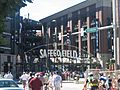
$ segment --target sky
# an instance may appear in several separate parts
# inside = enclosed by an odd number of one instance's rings
[[[75,5],[81,2],[86,1],[84,0],[33,0],[33,3],[27,3],[27,6],[22,8],[21,7],[20,14],[20,15],[24,17],[24,18],[28,18],[28,12],[29,14],[29,18],[35,20],[39,21],[39,20],[51,15],[58,12],[70,7]]]

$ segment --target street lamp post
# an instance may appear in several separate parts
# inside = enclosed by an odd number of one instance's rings
[[[55,34],[55,38],[54,47],[56,51],[57,49],[57,24],[56,20],[52,20],[52,21],[55,25],[54,24],[55,28],[54,29],[55,31],[54,36]],[[55,63],[56,60],[57,62],[57,57],[53,58],[55,59],[54,62]],[[55,68],[55,64],[54,63],[54,68]]]
[[[45,64],[46,62],[46,69],[49,70],[48,63],[49,58],[48,54],[49,44],[49,31],[50,23],[51,22],[47,23],[46,29],[46,33],[44,30],[44,26],[42,24],[42,30],[44,31],[43,35],[45,32],[46,44],[46,48],[47,54]]]
[[[48,34],[49,22],[45,28],[44,26],[39,20],[39,23],[42,27],[42,35],[45,36],[45,41],[47,54],[45,62],[46,72],[49,68],[48,67],[48,42],[49,44]],[[46,30],[46,31],[45,32],[45,30]]]
[[[46,39],[46,49],[47,53],[46,60],[46,68],[48,71],[48,42],[49,44],[48,39],[48,33],[47,31],[45,35]]]
[[[51,22],[48,22],[46,28],[39,20],[39,23],[42,27],[42,33],[44,37],[45,35],[46,44],[45,42],[46,46],[46,51],[48,51],[49,47],[49,30],[48,30],[51,23],[54,23],[55,25],[55,29],[54,27],[55,31],[55,34],[54,32],[55,36],[55,41],[54,46],[56,51],[57,49],[57,33],[56,20],[52,20]],[[48,68],[48,61],[49,57],[47,52],[47,54],[45,64],[47,70]],[[57,59],[56,57],[55,60]],[[46,30],[46,31],[45,32],[45,30]]]
[[[116,0],[112,0],[112,2],[113,8],[112,6],[113,12],[113,25],[114,39],[114,53],[115,67],[115,71],[117,68],[117,33],[116,29],[117,31],[116,22]]]

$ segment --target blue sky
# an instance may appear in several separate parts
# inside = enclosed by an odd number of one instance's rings
[[[37,21],[41,19],[51,15],[67,8],[77,4],[86,0],[33,0],[33,3],[27,3],[27,6],[23,8],[20,10],[21,16],[24,16],[22,17],[27,18],[28,16],[28,12],[29,14],[29,18],[34,20],[38,20]]]

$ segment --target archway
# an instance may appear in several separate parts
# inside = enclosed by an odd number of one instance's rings
[[[91,64],[92,66],[92,63],[90,63],[91,56],[92,58],[93,56],[92,54],[88,54],[87,51],[83,50],[79,51],[78,47],[70,45],[65,45],[59,44],[57,45],[57,49],[55,49],[53,44],[44,44],[46,45],[41,45],[33,48],[25,52],[24,53],[25,57],[25,61],[26,65],[25,69],[28,69],[30,71],[36,71],[34,72],[38,71],[51,70],[61,69],[64,70],[68,69],[66,70],[73,70],[77,69],[77,70],[81,69],[82,66],[82,71],[84,71],[87,66]],[[64,48],[61,48],[62,47]]]

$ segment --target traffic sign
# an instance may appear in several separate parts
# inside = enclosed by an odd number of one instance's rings
[[[98,31],[98,28],[96,27],[92,27],[94,28],[89,28],[84,31],[87,33],[93,33]]]

